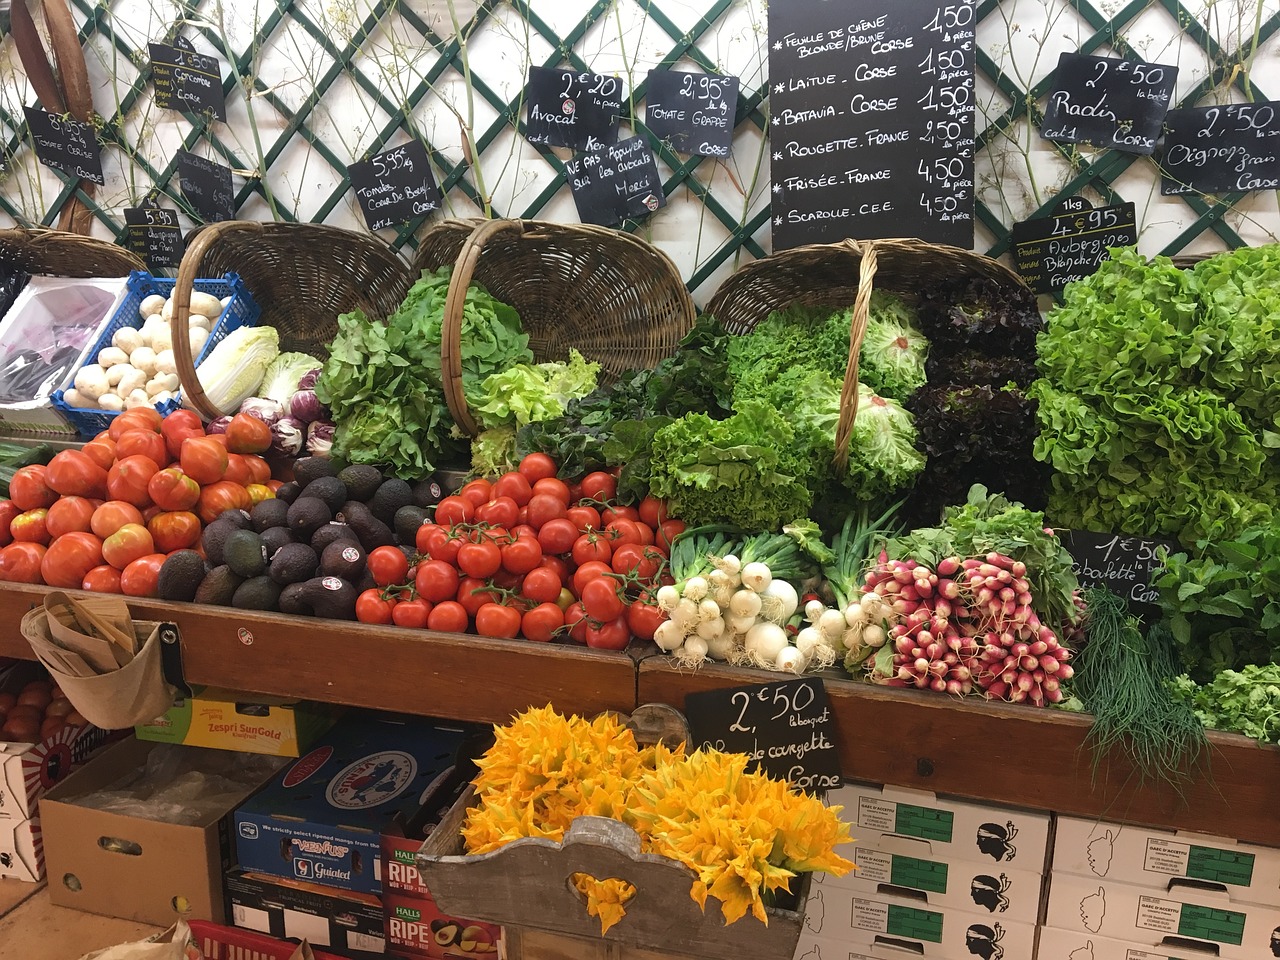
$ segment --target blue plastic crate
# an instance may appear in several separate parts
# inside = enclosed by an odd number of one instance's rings
[[[212,349],[232,331],[244,326],[255,326],[261,311],[237,273],[227,273],[222,279],[195,279],[193,286],[194,291],[210,294],[221,300],[230,295],[231,299],[213,324],[210,335],[196,359],[197,367]],[[124,327],[141,328],[143,321],[139,314],[140,303],[147,297],[156,294],[168,298],[176,283],[175,279],[155,277],[145,271],[134,271],[127,280],[127,293],[116,313],[88,354],[91,363],[95,362],[100,351],[111,344],[114,334]],[[62,390],[57,390],[51,398],[56,408],[78,431],[82,437],[90,438],[108,428],[118,413],[114,411],[72,407],[64,401]],[[179,400],[169,400],[154,406],[164,416],[180,408]]]

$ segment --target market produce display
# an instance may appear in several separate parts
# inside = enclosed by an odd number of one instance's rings
[[[76,710],[60,689],[49,681],[36,679],[27,683],[16,693],[0,692],[0,742],[37,742],[58,734],[66,727],[83,727],[88,722]]]

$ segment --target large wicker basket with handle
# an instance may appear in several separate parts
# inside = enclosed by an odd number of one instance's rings
[[[212,404],[199,382],[188,336],[192,284],[198,278],[237,272],[261,309],[260,323],[277,328],[281,351],[298,351],[324,358],[337,331],[337,316],[359,308],[373,320],[382,320],[398,308],[411,284],[406,262],[378,237],[319,224],[226,221],[199,228],[190,235],[173,292],[173,347],[182,393],[202,416],[210,420],[234,411],[222,411]]]
[[[733,334],[746,334],[771,313],[795,305],[841,309],[853,304],[848,361],[844,378],[836,440],[836,463],[842,469],[846,466],[858,399],[859,357],[869,318],[872,291],[878,287],[911,298],[914,292],[950,281],[979,277],[1026,294],[1025,284],[1013,270],[986,256],[956,247],[933,244],[914,239],[886,239],[866,241],[848,240],[831,244],[815,244],[794,248],[747,264],[723,282],[705,308]]]
[[[443,325],[442,370],[445,397],[456,424],[473,435],[479,431],[463,394],[460,348],[463,309],[468,285],[478,283],[497,299],[515,308],[530,339],[530,348],[538,361],[565,359],[571,346],[602,366],[602,379],[608,381],[628,369],[651,367],[670,353],[693,324],[696,310],[671,259],[635,236],[602,227],[515,220],[454,220],[440,221],[423,236],[413,263],[414,275],[446,265],[454,266]]]
[[[137,256],[124,248],[102,240],[63,231],[45,228],[11,228],[0,230],[0,268],[15,268],[25,273],[68,278],[101,278],[124,277],[136,270],[145,270],[145,265]]]

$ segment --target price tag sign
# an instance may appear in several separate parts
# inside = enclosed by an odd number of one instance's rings
[[[1280,101],[1266,102],[1171,110],[1166,117],[1166,131],[1162,162],[1162,195],[1280,189]]]
[[[681,153],[724,158],[730,155],[740,79],[736,77],[653,69],[648,76],[645,124],[655,137],[669,141],[673,149]]]
[[[809,792],[838,788],[842,783],[838,751],[834,739],[834,722],[825,688],[820,678],[807,678],[690,694],[685,698],[685,713],[690,727],[692,746],[746,754],[750,759],[750,765]]]
[[[234,196],[231,168],[184,150],[178,150],[177,155],[177,168],[183,194],[206,223],[232,219],[234,215]]]
[[[127,247],[133,252],[142,257],[150,269],[179,266],[185,248],[177,211],[152,205],[145,205],[140,207],[124,209],[128,239]]]
[[[1163,551],[1176,554],[1181,548],[1173,541],[1080,531],[1057,530],[1073,560],[1073,568],[1082,587],[1105,587],[1128,601],[1130,612],[1147,624],[1157,623],[1161,614],[1158,603],[1159,591],[1152,585],[1163,570]]]
[[[429,164],[427,149],[421,141],[415,140],[381,153],[368,160],[349,165],[348,174],[369,229],[374,231],[403,224],[427,215],[439,209],[442,198]]]
[[[100,148],[94,128],[88,124],[31,107],[23,107],[39,161],[44,165],[58,169],[76,178],[103,184],[104,180],[101,163]]]
[[[1042,138],[1056,142],[1087,143],[1123,152],[1152,155],[1176,84],[1178,70],[1176,66],[1063,52],[1059,60],[1040,131]]]
[[[652,150],[643,137],[632,137],[615,145],[577,156],[565,166],[581,222],[607,226],[616,225],[627,219],[643,219],[666,204],[660,176]]]
[[[1068,283],[1091,276],[1109,256],[1109,248],[1137,244],[1136,207],[1130,202],[1095,209],[1084,198],[1068,198],[1058,205],[1051,216],[1015,223],[1013,229],[1014,251],[1018,272],[1036,293],[1057,293]]]
[[[530,66],[526,94],[526,138],[532,144],[567,147],[590,151],[616,142],[623,96],[622,83],[618,78],[586,72],[578,72]]]
[[[148,43],[156,103],[161,108],[196,114],[209,112],[220,121],[226,121],[226,107],[219,61],[216,57],[200,54],[189,48],[156,43]]]

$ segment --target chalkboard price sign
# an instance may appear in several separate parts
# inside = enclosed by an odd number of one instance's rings
[[[1162,570],[1164,551],[1175,554],[1180,548],[1172,541],[1079,531],[1057,530],[1073,560],[1073,567],[1082,587],[1105,587],[1128,601],[1130,612],[1149,625],[1161,617],[1158,601],[1159,592],[1152,584]]]
[[[773,237],[775,249],[852,238],[910,237],[968,247],[973,243],[974,189],[974,1],[936,2],[908,0],[888,6],[868,0],[831,3],[824,0],[790,0],[768,4],[769,40]]]
[[[180,265],[184,249],[184,243],[176,210],[147,205],[135,208],[126,208],[124,212],[127,228],[129,249],[143,258],[149,268],[176,267]]]
[[[627,219],[641,219],[666,205],[659,172],[651,149],[644,138],[636,136],[595,151],[577,156],[565,166],[581,222],[607,226],[618,224]]]
[[[820,678],[808,677],[789,681],[688,694],[684,704],[693,746],[746,754],[750,758],[749,769],[756,768],[810,792],[841,787],[839,754],[834,739],[834,723],[826,690]]]
[[[104,183],[99,146],[95,130],[91,125],[50,113],[40,109],[24,106],[24,110],[39,162],[47,166],[59,169],[71,176],[100,184]]]
[[[426,146],[420,141],[415,140],[349,166],[348,174],[369,229],[374,231],[399,225],[429,214],[438,209],[442,198],[429,164]]]
[[[1162,195],[1280,189],[1280,101],[1171,110],[1168,114],[1162,163]]]
[[[539,67],[530,67],[526,95],[526,138],[530,143],[567,147],[590,151],[614,143],[617,138],[623,95],[622,82],[617,77]]]
[[[219,62],[216,57],[200,54],[186,47],[182,48],[158,43],[148,43],[156,103],[161,108],[196,114],[208,112],[221,121],[226,121],[226,107]]]
[[[1109,256],[1109,248],[1137,244],[1135,205],[1130,202],[1095,209],[1084,198],[1068,198],[1058,205],[1051,216],[1015,223],[1013,229],[1014,251],[1018,271],[1030,287],[1038,293],[1056,293],[1071,282],[1092,275]]]
[[[204,222],[215,222],[232,219],[234,215],[234,197],[231,168],[181,149],[177,153],[177,165],[181,187],[184,195]]]
[[[645,124],[655,137],[669,141],[676,152],[722,158],[730,156],[740,79],[736,77],[654,69],[648,76]]]
[[[1088,143],[1118,151],[1146,155],[1152,154],[1175,87],[1178,71],[1176,66],[1063,52],[1059,59],[1040,132],[1045,140],[1070,143]]]

